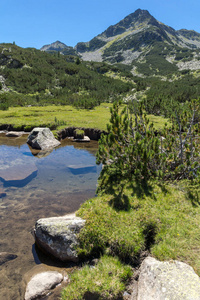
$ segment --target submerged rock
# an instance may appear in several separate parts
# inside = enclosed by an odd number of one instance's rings
[[[48,292],[62,282],[63,278],[63,275],[56,271],[50,271],[46,272],[43,272],[36,275],[32,277],[27,286],[25,294],[25,300],[28,300],[39,299],[43,296],[47,295]]]
[[[57,217],[47,218],[41,219],[36,222],[34,231],[36,243],[44,250],[48,253],[62,261],[67,261],[78,262],[78,256],[75,248],[78,244],[77,235],[83,227],[86,221],[74,215],[76,214],[71,214],[61,217]]]
[[[72,174],[76,175],[83,174],[91,173],[95,173],[97,172],[97,168],[96,165],[69,165],[68,168]]]
[[[139,276],[138,287],[138,291],[137,300],[162,300],[166,299],[183,300],[200,300],[200,279],[191,266],[179,261],[171,261],[161,262],[151,257],[147,257],[143,262],[140,269],[141,271]]]
[[[31,132],[28,137],[27,142],[32,148],[41,150],[45,150],[56,147],[60,145],[60,141],[56,140],[53,134],[50,130],[49,128],[43,128],[37,127],[39,128],[34,128]]]
[[[0,252],[0,265],[1,265],[9,261],[13,260],[17,258],[17,255],[12,254],[5,252]]]
[[[2,188],[0,188],[0,198],[6,197],[6,194]]]
[[[0,169],[0,180],[2,180],[4,184],[4,186],[24,186],[37,176],[37,172],[38,170],[35,164],[33,163],[29,163],[31,164],[17,164],[4,169]]]

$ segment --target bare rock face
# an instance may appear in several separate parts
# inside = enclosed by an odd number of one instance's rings
[[[25,300],[28,300],[39,299],[47,294],[51,289],[55,288],[58,284],[62,282],[63,278],[63,275],[58,272],[54,271],[50,271],[46,272],[43,272],[36,275],[32,277],[27,286],[25,294]]]
[[[60,145],[60,141],[56,140],[53,134],[50,130],[49,128],[43,128],[37,127],[39,128],[34,128],[31,132],[28,137],[27,142],[33,149],[44,150],[50,149],[56,147]]]
[[[141,272],[139,277],[138,286],[138,291],[137,300],[164,300],[168,299],[179,300],[200,300],[200,279],[194,271],[192,267],[182,262],[176,261],[172,261],[160,262],[152,257],[147,257],[143,262],[141,266]]]
[[[77,235],[83,227],[86,221],[74,215],[76,214],[71,214],[61,217],[57,217],[47,218],[41,219],[36,222],[34,231],[36,243],[46,252],[57,258],[62,261],[67,261],[78,262],[78,256],[75,248],[78,244]]]

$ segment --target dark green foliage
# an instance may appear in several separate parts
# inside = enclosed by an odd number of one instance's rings
[[[10,105],[8,97],[6,94],[0,94],[0,110],[8,110]]]
[[[199,149],[199,124],[195,122],[195,115],[199,116],[200,108],[200,104],[198,100],[191,105],[193,106],[188,105],[188,110],[184,111],[174,107],[173,111],[175,112],[172,122],[172,127],[168,128],[166,123],[164,130],[158,134],[155,130],[152,123],[150,124],[145,114],[143,106],[131,103],[131,106],[126,105],[122,110],[118,102],[114,103],[111,113],[110,125],[107,126],[108,135],[102,135],[99,144],[99,148],[97,154],[97,163],[103,163],[104,167],[100,176],[99,190],[108,190],[110,185],[125,180],[129,181],[134,180],[142,182],[146,182],[150,179],[154,178],[169,179],[197,178],[200,172],[199,157],[198,153]],[[120,205],[124,206],[128,209],[126,198]],[[119,194],[123,195],[123,187],[122,185]],[[119,207],[119,203],[116,205]]]
[[[101,174],[102,181],[99,187],[104,186],[104,175],[109,176],[109,180],[120,181],[127,178],[134,178],[139,181],[144,180],[161,175],[159,172],[162,164],[162,154],[159,149],[160,141],[158,137],[156,137],[154,127],[153,129],[153,124],[149,124],[149,121],[143,111],[142,106],[138,107],[135,105],[130,107],[126,106],[121,112],[119,103],[114,103],[111,113],[110,125],[107,126],[108,135],[103,135],[99,143],[99,148],[97,154],[97,163],[104,163],[104,168]]]

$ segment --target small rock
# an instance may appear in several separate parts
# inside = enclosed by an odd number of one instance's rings
[[[17,255],[12,254],[5,252],[1,252],[0,255],[0,265],[1,265],[9,261],[13,260],[17,258]]]
[[[0,188],[0,198],[6,197],[6,194],[2,188]]]
[[[23,132],[10,131],[6,133],[6,136],[9,137],[19,137],[23,135]]]
[[[73,140],[73,141],[78,142],[90,142],[90,138],[87,136],[83,136],[85,137],[81,139],[77,139],[79,138]]]
[[[99,261],[99,259],[95,258],[91,260],[90,265],[93,266],[97,265]]]
[[[28,284],[26,288],[25,296],[25,300],[30,300],[37,299],[41,297],[46,295],[49,291],[57,286],[57,285],[61,283],[63,279],[63,275],[58,272],[54,271],[50,271],[46,272],[43,272],[36,275],[32,277]]]

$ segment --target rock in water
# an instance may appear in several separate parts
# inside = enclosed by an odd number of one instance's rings
[[[12,254],[5,252],[1,252],[0,255],[0,265],[1,265],[9,261],[13,260],[17,258],[17,255]]]
[[[71,214],[61,217],[57,217],[47,218],[41,219],[36,222],[34,231],[36,243],[44,250],[48,253],[62,261],[67,261],[78,262],[78,257],[75,248],[78,244],[77,235],[83,227],[86,221],[74,215],[76,214]]]
[[[21,137],[23,134],[23,132],[11,131],[10,131],[6,133],[6,136],[9,137]]]
[[[79,142],[90,142],[90,138],[88,136],[84,136],[82,139],[78,138],[77,138],[72,141]]]
[[[63,279],[63,275],[58,272],[54,271],[49,271],[47,272],[43,272],[36,275],[32,277],[27,286],[25,296],[25,300],[29,300],[38,299],[46,295],[49,291],[50,290],[56,287]]]
[[[60,143],[58,140],[56,140],[53,134],[50,130],[49,128],[41,128],[37,127],[39,128],[34,128],[31,132],[28,137],[27,142],[32,148],[41,150],[45,150],[56,147],[61,144]]]
[[[0,198],[6,197],[6,194],[2,188],[0,188]]]
[[[0,169],[0,178],[2,178],[3,182],[20,181],[26,180],[28,177],[34,175],[38,170],[35,164],[33,163],[29,163],[31,164],[17,164],[4,169]]]
[[[200,279],[194,271],[192,267],[182,262],[176,261],[172,261],[160,262],[152,257],[147,257],[143,262],[141,266],[141,272],[139,277],[138,286],[138,293],[137,300],[162,300],[166,299],[181,300],[200,300]]]

